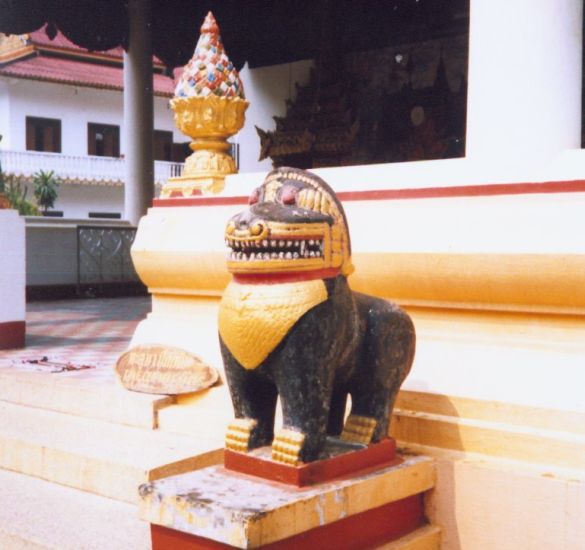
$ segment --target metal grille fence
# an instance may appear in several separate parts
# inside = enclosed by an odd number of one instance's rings
[[[136,227],[107,227],[80,225],[77,229],[77,244],[78,268],[77,285],[79,290],[82,286],[95,285],[99,287],[106,284],[125,283],[138,283],[140,280],[134,268],[130,254],[130,250],[136,234]]]

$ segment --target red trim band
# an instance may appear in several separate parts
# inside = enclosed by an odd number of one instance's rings
[[[300,272],[263,273],[257,273],[233,274],[234,281],[241,284],[277,284],[312,280],[333,278],[340,274],[340,270],[336,268],[323,269]]]
[[[14,321],[10,322],[6,322],[0,323],[0,349],[7,349],[20,348],[24,347],[25,343],[26,325],[25,321]]]
[[[585,180],[577,180],[575,181],[565,181],[530,183],[498,184],[491,184],[445,187],[414,188],[390,190],[376,190],[336,193],[341,200],[382,200],[464,197],[533,194],[567,193],[574,192],[585,192]]]
[[[509,195],[566,193],[585,192],[585,180],[574,180],[531,183],[491,184],[444,187],[435,187],[371,190],[357,191],[341,191],[337,193],[338,198],[343,201],[390,200],[436,198],[469,197]],[[249,197],[239,196],[224,197],[218,196],[205,196],[203,197],[194,197],[159,199],[153,200],[153,206],[160,207],[195,206],[246,205]]]

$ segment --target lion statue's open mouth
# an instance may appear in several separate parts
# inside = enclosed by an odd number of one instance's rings
[[[289,168],[272,171],[261,186],[251,194],[249,209],[231,218],[227,225],[225,233],[226,244],[230,250],[227,257],[228,269],[234,274],[306,272],[318,270],[331,270],[347,275],[351,272],[349,235],[342,207],[334,193],[324,181],[301,170]]]

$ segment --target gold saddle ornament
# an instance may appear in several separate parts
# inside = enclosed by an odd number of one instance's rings
[[[252,370],[258,367],[278,345],[300,318],[307,312],[327,299],[328,295],[323,279],[273,284],[241,284],[233,281],[227,286],[220,304],[219,315],[219,333],[224,343],[236,359],[245,369]]]

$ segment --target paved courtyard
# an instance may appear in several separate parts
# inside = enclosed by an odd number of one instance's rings
[[[67,368],[76,368],[87,366],[99,368],[113,366],[118,356],[126,349],[138,322],[145,318],[151,307],[151,300],[149,296],[133,297],[66,300],[27,303],[26,347],[22,349],[0,351],[0,367],[16,367],[39,370]]]

